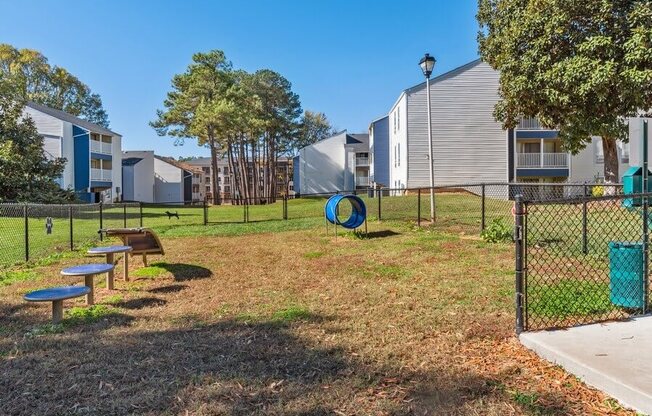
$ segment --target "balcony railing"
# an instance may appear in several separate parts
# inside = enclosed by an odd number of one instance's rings
[[[367,186],[370,184],[369,177],[367,176],[356,176],[355,182],[356,184],[356,186]]]
[[[112,143],[100,142],[101,141],[91,140],[90,142],[90,146],[91,152],[108,154],[112,154]]]
[[[356,166],[368,166],[369,164],[369,158],[367,157],[356,157]]]
[[[517,168],[569,168],[569,155],[566,153],[517,153]]]
[[[518,129],[523,130],[540,130],[544,129],[540,124],[540,122],[535,118],[521,118],[518,124]]]
[[[91,171],[91,180],[102,181],[111,181],[112,179],[112,170],[108,169],[98,169],[92,168]]]

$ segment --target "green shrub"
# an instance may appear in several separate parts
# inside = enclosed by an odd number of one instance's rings
[[[510,241],[512,240],[512,230],[510,226],[505,223],[503,219],[494,219],[481,233],[481,237],[486,241],[492,243],[496,243]]]

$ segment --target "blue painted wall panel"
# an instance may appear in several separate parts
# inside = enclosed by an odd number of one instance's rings
[[[516,139],[554,139],[558,138],[558,131],[548,130],[543,131],[537,130],[516,130]]]
[[[294,190],[297,194],[301,192],[300,187],[300,160],[299,156],[297,156],[293,158],[293,186]]]
[[[562,177],[569,176],[569,169],[563,168],[538,168],[536,169],[517,169],[517,177]]]
[[[89,132],[74,125],[73,124],[74,156],[74,187],[75,191],[86,191],[90,184],[90,136]]]

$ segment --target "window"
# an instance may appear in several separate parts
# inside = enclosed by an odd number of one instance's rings
[[[209,176],[207,176],[205,182],[208,184],[212,183],[211,182],[211,177]]]
[[[202,167],[202,171],[206,174],[208,174],[206,175],[210,174],[210,168],[208,167]]]
[[[629,163],[629,143],[619,142],[620,143],[621,151],[621,162],[624,163]]]
[[[600,138],[595,138],[593,141],[595,148],[595,162],[598,163],[603,163],[604,161],[604,156],[603,152],[602,139]]]
[[[228,167],[224,167],[223,171],[224,175],[228,175]]]
[[[195,193],[199,193],[200,191],[199,185],[198,184],[194,184],[192,187],[192,192]]]
[[[224,188],[224,192],[226,193],[230,193],[230,186],[225,186]]]
[[[219,166],[218,168],[218,173],[222,172],[221,171],[221,169]]]
[[[397,147],[398,163],[397,161],[399,168],[400,166],[400,143],[398,143]]]
[[[393,148],[394,152],[394,167],[397,167],[397,148],[395,144],[394,146],[394,150]]]
[[[397,130],[400,131],[400,107],[398,107],[397,110]]]
[[[209,194],[211,190],[210,186],[206,186],[206,192],[209,192]]]

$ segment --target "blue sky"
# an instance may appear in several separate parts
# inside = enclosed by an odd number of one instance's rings
[[[384,1],[309,0],[190,1],[60,1],[0,0],[0,42],[10,43],[16,47],[37,49],[49,58],[51,64],[63,66],[100,94],[110,117],[111,128],[123,135],[123,148],[127,150],[155,150],[158,154],[172,156],[208,155],[207,151],[188,140],[184,146],[174,146],[172,138],[158,137],[149,125],[170,87],[170,79],[176,73],[183,72],[194,52],[221,48],[236,67],[251,71],[267,68],[277,71],[291,81],[305,109],[324,112],[336,127],[354,132],[366,132],[369,122],[387,112],[402,90],[424,80],[417,64],[423,53],[429,52],[437,58],[436,75],[477,58],[476,0]]]

